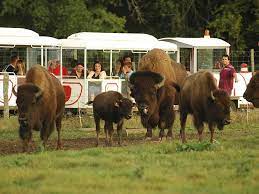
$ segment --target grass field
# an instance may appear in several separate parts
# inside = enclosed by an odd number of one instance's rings
[[[138,118],[126,122],[128,136],[126,142],[127,146],[117,147],[94,147],[95,132],[90,130],[81,130],[78,117],[64,119],[62,137],[65,150],[54,151],[56,132],[53,133],[46,151],[40,151],[36,148],[40,145],[39,133],[33,133],[35,148],[30,154],[17,153],[13,150],[9,150],[9,147],[19,150],[20,143],[18,137],[16,116],[6,120],[0,119],[0,193],[114,193],[149,193],[184,193],[188,194],[193,193],[235,193],[258,193],[259,189],[259,111],[250,111],[249,120],[247,124],[245,112],[232,113],[232,124],[228,126],[222,131],[216,131],[216,142],[212,145],[208,143],[209,135],[207,127],[204,134],[204,139],[203,143],[198,143],[196,133],[191,123],[191,119],[188,119],[187,130],[187,136],[188,144],[182,145],[178,139],[179,127],[178,116],[175,125],[175,139],[171,141],[164,141],[160,144],[157,140],[157,129],[155,132],[153,141],[143,142],[145,131],[131,128],[141,128]],[[83,127],[93,127],[92,118],[83,116]]]

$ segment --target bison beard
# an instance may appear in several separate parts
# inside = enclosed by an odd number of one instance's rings
[[[158,126],[160,130],[159,136],[161,140],[164,136],[164,130],[168,128],[167,138],[172,138],[173,134],[172,133],[172,129],[175,116],[173,107],[176,90],[175,89],[179,90],[179,86],[173,82],[169,82],[165,83],[165,78],[159,74],[154,72],[148,71],[140,71],[133,73],[130,77],[131,97],[135,98],[141,117],[141,121],[143,126],[147,128],[146,138],[152,138],[152,129]]]
[[[23,142],[23,147],[24,151],[28,151],[28,144],[31,140],[32,136],[32,130],[40,131],[40,136],[44,147],[51,133],[54,129],[56,124],[57,133],[58,131],[57,149],[61,148],[60,132],[61,128],[61,122],[64,110],[65,104],[65,94],[62,86],[58,79],[50,74],[46,69],[38,65],[36,65],[29,70],[26,75],[26,82],[18,87],[18,91],[13,93],[18,97],[16,101],[18,109],[18,120],[20,125],[19,132],[20,137]]]
[[[204,122],[208,123],[209,129],[211,133],[210,141],[213,142],[214,129],[216,125],[220,131],[225,125],[230,123],[230,98],[228,94],[223,90],[219,90],[216,85],[215,79],[211,73],[207,71],[201,71],[190,76],[186,79],[183,85],[182,89],[180,93],[180,112],[181,132],[180,132],[183,144],[186,142],[185,131],[186,120],[189,113],[193,115],[194,124],[198,132],[200,142],[202,139],[202,135],[204,124]]]

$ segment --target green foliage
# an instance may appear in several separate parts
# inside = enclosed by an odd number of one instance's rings
[[[42,35],[55,36],[58,38],[64,38],[73,33],[85,31],[110,32],[135,32],[152,34],[157,37],[173,37],[177,36],[188,37],[202,37],[205,28],[210,28],[212,37],[216,37],[221,38],[231,43],[233,49],[242,50],[248,48],[256,48],[257,44],[259,4],[257,0],[236,0],[232,1],[214,0],[206,0],[196,1],[184,0],[180,1],[176,0],[138,0],[130,1],[114,0],[110,1],[100,0],[39,0],[35,1],[31,0],[2,0],[0,6],[0,26],[21,27],[28,28],[36,31]]]
[[[25,27],[34,30],[43,35],[54,36],[58,38],[65,38],[73,33],[84,31],[116,32],[125,32],[125,18],[119,17],[114,13],[109,12],[101,2],[89,5],[83,0],[66,0],[62,1],[42,0],[35,1],[27,0],[3,0],[1,6],[2,10],[0,13],[0,25],[4,26],[19,27]]]
[[[215,30],[215,36],[229,41],[233,48],[237,49],[242,50],[245,48],[245,43],[244,39],[241,34],[243,30],[242,19],[241,13],[239,13],[233,10],[239,10],[238,6],[233,6],[233,3],[230,4],[222,5],[215,11],[214,16],[215,19],[209,23],[209,27]]]

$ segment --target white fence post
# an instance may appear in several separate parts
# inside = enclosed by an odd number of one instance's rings
[[[8,73],[4,73],[3,85],[3,89],[4,103],[4,118],[9,118],[9,111],[8,96],[9,80],[9,75]]]

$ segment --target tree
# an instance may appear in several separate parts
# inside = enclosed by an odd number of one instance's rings
[[[3,0],[0,7],[2,11],[0,13],[0,25],[14,27],[22,27],[34,30],[35,31],[42,35],[54,36],[57,38],[64,38],[73,33],[84,31],[115,32],[125,32],[125,18],[116,16],[116,14],[109,12],[101,3],[101,1],[94,4],[81,0],[56,0],[58,1],[50,0]]]

